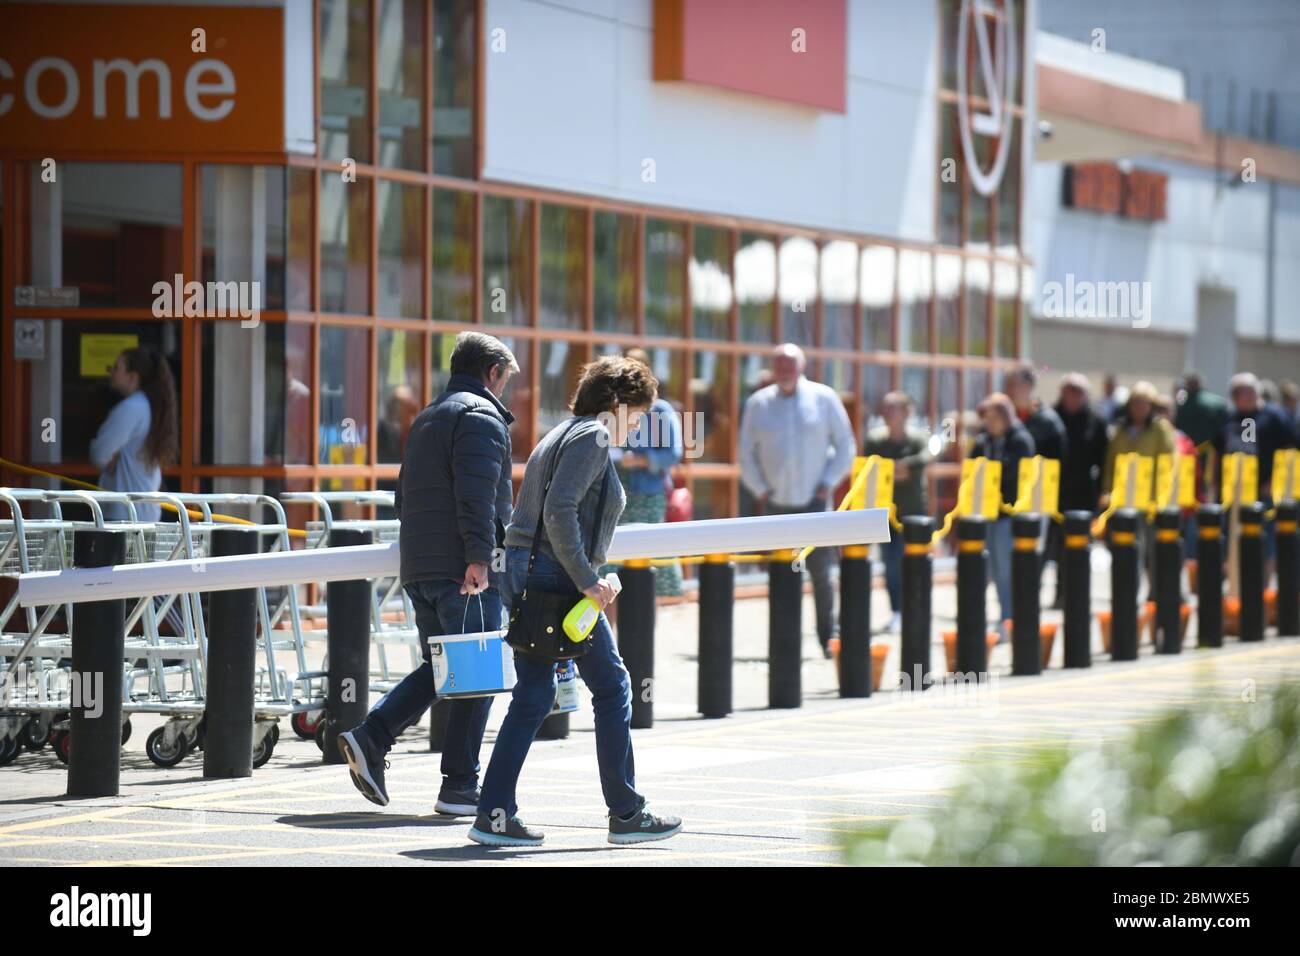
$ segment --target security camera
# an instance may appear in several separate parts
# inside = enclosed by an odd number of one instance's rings
[[[1051,140],[1054,134],[1054,128],[1051,122],[1044,120],[1040,120],[1037,125],[1038,140],[1045,141]]]

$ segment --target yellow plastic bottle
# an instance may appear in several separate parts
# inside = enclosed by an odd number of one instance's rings
[[[580,643],[588,638],[598,619],[601,610],[591,598],[584,596],[565,617],[562,623],[563,630],[571,642]],[[604,578],[614,589],[616,595],[621,589],[621,583],[616,573],[612,572]]]

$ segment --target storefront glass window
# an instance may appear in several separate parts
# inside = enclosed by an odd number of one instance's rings
[[[848,350],[854,348],[855,299],[858,295],[858,248],[853,242],[835,240],[825,244],[820,251],[820,281],[819,286],[822,302],[822,345],[828,348]]]
[[[683,438],[693,444],[693,450],[687,450],[687,461],[716,462],[728,462],[732,460],[732,446],[735,424],[732,413],[732,393],[734,362],[732,357],[724,353],[702,350],[694,353],[694,372],[690,385],[695,414],[692,420],[683,420]]]
[[[784,340],[802,346],[813,346],[817,289],[817,247],[811,240],[801,237],[790,237],[781,242],[779,257],[779,290],[782,312],[782,336]]]
[[[476,22],[478,5],[476,0],[435,0],[433,7],[434,22],[433,27],[433,163],[434,173],[465,178],[476,178],[479,172],[475,165],[474,125],[477,60]]]
[[[774,336],[774,305],[776,289],[776,247],[773,239],[751,233],[742,233],[735,259],[735,287],[739,316],[739,336],[741,341],[772,343]]]
[[[432,198],[432,319],[468,323],[473,321],[473,286],[475,209],[477,200],[473,194],[434,188]]]
[[[596,210],[594,217],[594,255],[593,270],[594,326],[597,331],[631,334],[635,331],[637,255],[636,237],[637,221],[634,216]]]
[[[368,314],[369,252],[369,207],[370,185],[368,181],[344,182],[339,174],[322,170],[320,197],[320,232],[321,312]]]
[[[725,340],[730,338],[730,312],[733,300],[731,275],[730,234],[728,230],[707,226],[695,226],[693,236],[692,258],[690,264],[693,334],[696,339]]]
[[[645,234],[644,305],[644,331],[646,335],[679,336],[683,333],[686,227],[683,223],[651,218],[646,220]]]
[[[999,262],[994,264],[995,353],[996,357],[1009,358],[1016,358],[1016,315],[1018,284],[1017,268],[1012,264]]]
[[[543,204],[541,210],[540,284],[539,321],[540,327],[577,330],[583,328],[585,307],[586,211],[578,208]]]
[[[380,179],[377,183],[378,209],[378,263],[376,307],[379,315],[422,319],[423,281],[423,188]]]
[[[935,351],[940,354],[955,355],[960,353],[960,322],[959,299],[961,286],[962,260],[959,256],[939,255],[936,259],[935,279],[936,287],[936,311],[937,339]]]
[[[586,350],[580,343],[561,341],[541,341],[541,405],[539,415],[539,439],[571,415],[569,404],[576,388],[581,368],[586,360]]]
[[[965,265],[965,283],[966,323],[965,354],[975,356],[987,356],[989,352],[989,315],[988,300],[991,278],[990,262],[980,259],[967,259]]]
[[[900,334],[900,348],[912,352],[925,353],[930,351],[930,307],[933,283],[931,257],[929,253],[904,248],[899,254],[898,283]]]
[[[90,459],[90,445],[111,408],[122,398],[110,385],[109,373],[120,351],[139,346],[152,346],[168,360],[176,386],[178,404],[187,384],[181,376],[181,323],[173,321],[99,322],[64,320],[44,320],[45,359],[30,360],[28,434],[29,460],[40,463],[85,462]]]
[[[42,182],[42,164],[32,163],[18,166],[20,188],[26,187],[26,237],[16,245],[18,285],[31,285],[40,290],[60,290],[71,308],[121,307],[152,308],[155,301],[154,283],[171,282],[182,270],[182,177],[180,165],[143,163],[90,163],[60,162],[55,182]]]
[[[202,282],[234,282],[248,286],[237,293],[240,302],[259,308],[280,310],[285,308],[287,226],[289,211],[285,193],[286,168],[243,165],[209,165],[202,167],[201,184],[203,211],[202,234]],[[252,283],[256,283],[257,297],[253,296]],[[255,252],[260,252],[257,261],[252,261]]]
[[[421,125],[423,109],[423,64],[422,59],[425,3],[420,0],[386,0],[379,4],[378,74],[379,115],[378,122],[380,161],[383,166],[417,170],[425,169],[424,144]]]
[[[528,325],[531,291],[529,250],[530,246],[530,204],[527,200],[490,196],[483,196],[483,268],[482,317],[484,322],[517,326]]]
[[[378,422],[376,427],[377,459],[379,463],[398,463],[402,461],[411,423],[423,406],[422,396],[423,336],[416,332],[381,327],[377,332],[377,371],[376,390]]]
[[[351,159],[359,163],[370,163],[369,114],[370,15],[368,0],[320,0],[320,130],[322,159],[336,161]]]
[[[861,302],[865,327],[861,347],[866,350],[890,351],[895,349],[893,325],[893,305],[897,254],[893,248],[882,246],[867,246],[862,249],[859,274]]]
[[[320,328],[320,400],[319,404],[320,464],[366,464],[369,433],[369,354],[367,329],[327,325]]]

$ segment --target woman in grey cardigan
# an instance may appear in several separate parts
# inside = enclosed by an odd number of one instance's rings
[[[598,574],[627,499],[610,458],[610,448],[620,446],[655,399],[658,383],[645,364],[620,357],[607,357],[585,366],[573,402],[574,417],[547,434],[530,455],[506,537],[506,573],[501,589],[503,603],[510,608],[526,587],[555,593],[579,589],[603,609],[614,599],[614,591]],[[636,789],[630,730],[632,692],[629,675],[616,648],[607,618],[602,612],[590,636],[591,647],[577,663],[580,675],[592,693],[600,780],[609,812],[609,842],[621,845],[669,838],[681,830],[680,818],[653,815]],[[491,846],[540,845],[544,835],[525,826],[517,816],[516,783],[534,736],[552,709],[556,691],[554,664],[515,654],[517,677],[509,710],[497,736],[480,795],[477,818],[468,835],[472,841]],[[527,571],[534,534],[542,535],[532,572]],[[553,466],[554,472],[541,515],[544,485]]]

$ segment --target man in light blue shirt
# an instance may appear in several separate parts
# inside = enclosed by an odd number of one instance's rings
[[[741,479],[763,514],[793,514],[826,511],[834,488],[850,473],[855,452],[855,441],[846,411],[835,390],[805,378],[806,357],[798,346],[788,343],[777,348],[773,362],[774,383],[754,393],[745,404],[741,425],[740,444]],[[835,632],[834,589],[830,576],[834,551],[820,547],[809,554],[808,567],[813,579],[819,641],[827,658],[830,654],[830,641]]]

